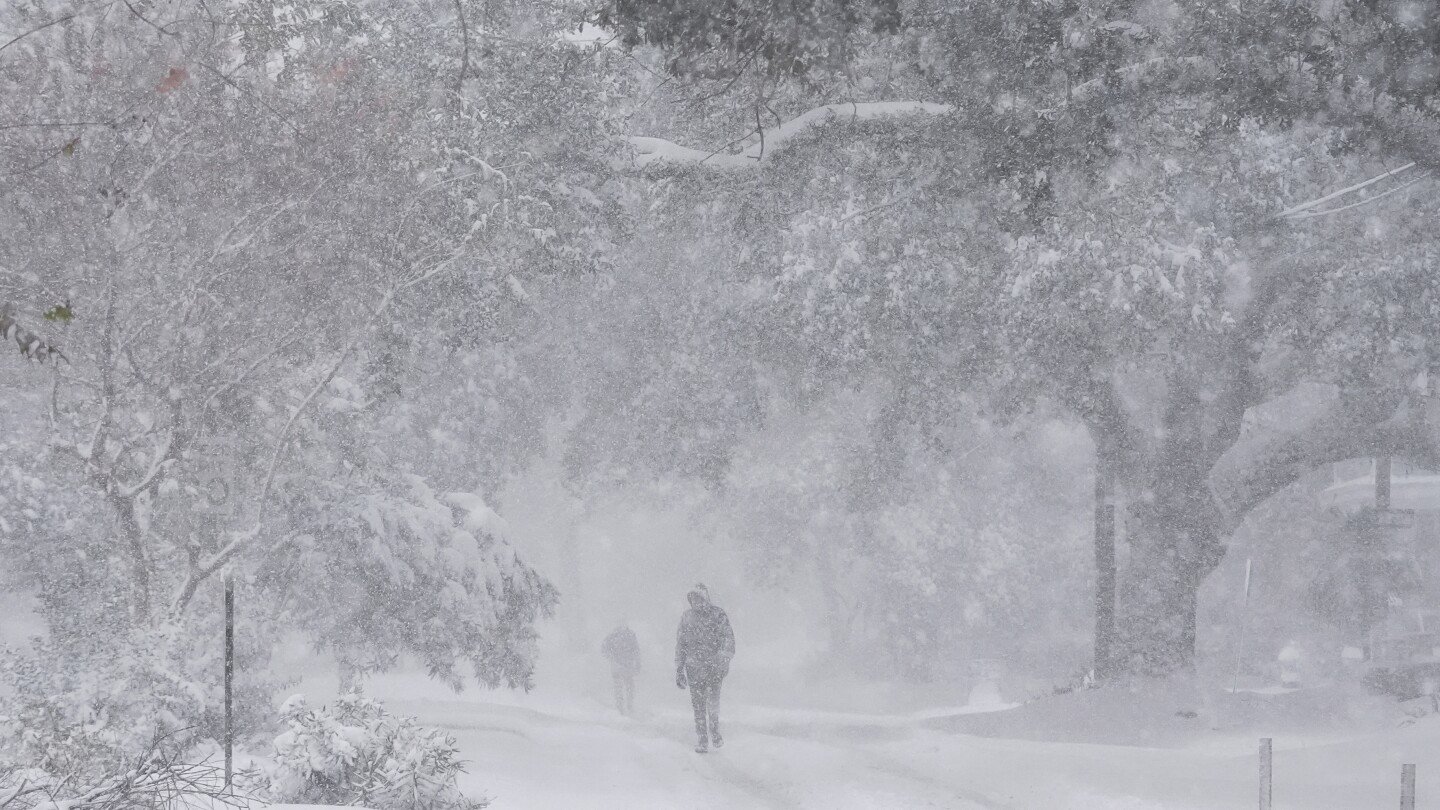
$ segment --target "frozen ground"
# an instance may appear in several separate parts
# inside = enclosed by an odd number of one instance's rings
[[[727,747],[707,755],[695,755],[685,694],[653,677],[642,685],[643,715],[633,720],[618,717],[604,704],[601,679],[582,678],[538,689],[529,695],[470,692],[458,697],[413,677],[387,677],[374,682],[371,690],[394,708],[454,733],[471,765],[469,787],[492,796],[496,810],[568,808],[1002,808],[1008,810],[1128,810],[1255,807],[1257,730],[1229,722],[1229,731],[1210,728],[1242,707],[1208,707],[1211,717],[1181,718],[1158,708],[1171,698],[1108,692],[1053,699],[1014,709],[981,714],[947,707],[887,714],[842,710],[776,708],[765,700],[772,684],[740,674],[726,700]],[[1280,708],[1244,709],[1261,725],[1274,726],[1276,810],[1360,810],[1397,805],[1400,763],[1417,762],[1421,806],[1440,798],[1440,720],[1429,718],[1400,728],[1390,718],[1361,730],[1298,700]],[[1079,741],[1089,732],[1106,743]],[[1141,711],[1158,721],[1142,723]]]

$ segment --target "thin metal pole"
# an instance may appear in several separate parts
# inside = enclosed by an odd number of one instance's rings
[[[1416,764],[1403,764],[1401,778],[1401,810],[1415,810],[1416,802],[1415,782]]]
[[[233,779],[233,686],[234,664],[234,598],[233,579],[227,574],[224,579],[224,700],[224,780],[227,788],[231,787]]]
[[[1232,695],[1238,694],[1238,676],[1241,666],[1248,620],[1248,609],[1250,598],[1252,570],[1252,558],[1246,558],[1243,591],[1243,602],[1240,620],[1240,625],[1236,645],[1235,664],[1232,676]]]
[[[1272,738],[1262,738],[1260,742],[1259,755],[1259,810],[1272,810],[1272,787],[1273,775]]]

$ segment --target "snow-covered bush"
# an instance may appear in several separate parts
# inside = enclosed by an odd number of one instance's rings
[[[330,705],[311,709],[300,694],[285,701],[279,713],[287,729],[275,739],[273,759],[261,766],[254,778],[258,780],[257,793],[274,802],[361,805],[379,810],[477,810],[488,802],[464,795],[458,790],[457,776],[464,771],[454,738],[442,731],[421,727],[414,718],[390,715],[379,702],[352,692]]]
[[[187,624],[173,623],[140,630],[125,628],[123,620],[107,625],[100,616],[89,633],[67,623],[54,625],[51,637],[36,639],[25,649],[0,648],[0,761],[37,767],[53,773],[75,773],[94,768],[112,768],[143,755],[159,737],[182,750],[220,735],[223,712],[220,631],[217,618],[204,615]],[[237,679],[235,722],[242,737],[257,730],[265,720],[258,711],[279,684],[263,670],[263,659],[251,632],[239,633],[237,650],[243,676]]]
[[[295,531],[290,541],[271,555],[257,571],[256,586],[284,611],[286,621],[304,629],[318,649],[331,651],[346,665],[361,673],[385,670],[402,654],[410,654],[433,676],[459,691],[468,672],[485,685],[530,688],[537,651],[536,620],[550,614],[559,596],[553,586],[525,562],[506,538],[504,522],[476,493],[434,491],[420,475],[377,469],[378,463],[363,469],[320,468],[312,477],[284,482],[279,492]]]

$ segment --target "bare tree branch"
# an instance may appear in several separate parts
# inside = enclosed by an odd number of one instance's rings
[[[74,18],[76,14],[70,14],[63,16],[22,33],[14,37],[0,46],[0,52],[29,36],[49,28],[49,27],[66,22]]]

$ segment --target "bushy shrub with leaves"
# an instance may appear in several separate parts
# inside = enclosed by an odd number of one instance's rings
[[[279,712],[287,729],[275,739],[273,758],[258,769],[256,792],[273,802],[367,806],[376,810],[478,810],[489,802],[461,794],[456,779],[464,769],[453,736],[420,726],[414,718],[392,716],[379,702],[352,692],[328,706],[310,708],[301,694],[288,699]]]

